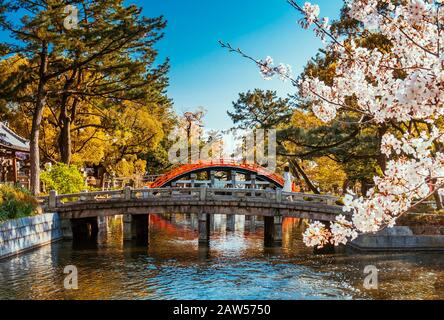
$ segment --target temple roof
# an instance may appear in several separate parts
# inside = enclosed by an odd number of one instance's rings
[[[14,132],[2,122],[0,122],[0,148],[4,148],[16,151],[25,152],[29,152],[29,141],[21,137]]]

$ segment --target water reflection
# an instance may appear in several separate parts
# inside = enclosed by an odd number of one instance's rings
[[[0,299],[354,299],[444,299],[444,262],[440,253],[393,254],[357,254],[313,255],[311,250],[304,246],[301,239],[303,223],[296,219],[285,219],[283,227],[283,248],[265,248],[263,244],[263,220],[252,221],[242,216],[235,216],[234,224],[223,215],[216,215],[211,224],[212,234],[209,248],[198,246],[197,237],[198,221],[196,215],[169,215],[161,216],[151,215],[149,246],[141,246],[133,242],[123,242],[121,219],[109,220],[107,232],[100,232],[96,243],[59,242],[11,259],[0,261]],[[79,272],[79,290],[71,291],[63,289],[63,270],[66,265],[76,265]],[[364,267],[371,264],[379,268],[379,289],[370,291],[363,289]]]

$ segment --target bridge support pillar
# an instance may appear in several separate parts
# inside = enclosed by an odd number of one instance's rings
[[[100,233],[105,233],[105,235],[108,231],[108,220],[109,218],[105,216],[99,216],[97,217],[98,221],[98,228]]]
[[[135,225],[133,221],[133,216],[130,214],[124,214],[123,217],[123,237],[124,241],[130,241],[136,238]]]
[[[254,215],[246,215],[245,218],[245,227],[249,229],[250,232],[254,232],[256,228],[256,216]]]
[[[73,233],[72,228],[71,219],[61,219],[60,223],[61,227],[62,236],[64,240],[72,240],[73,238]]]
[[[203,213],[198,215],[198,230],[199,240],[198,238],[199,245],[209,245],[210,235],[211,218],[210,214]]]
[[[264,219],[264,242],[265,246],[281,246],[282,244],[282,225],[283,217],[281,216],[265,216]]]
[[[71,225],[72,235],[74,240],[82,240],[80,241],[89,240],[96,240],[98,235],[99,230],[98,219],[97,217],[90,217],[92,218],[87,218],[71,219]]]
[[[124,241],[136,240],[144,244],[148,244],[149,234],[149,214],[138,215],[124,214],[123,217],[123,237]]]
[[[228,214],[227,216],[226,214],[226,231],[235,231],[235,229],[236,215],[232,214]]]
[[[214,214],[210,219],[210,232],[214,231],[215,229],[215,219],[216,221],[215,216]]]

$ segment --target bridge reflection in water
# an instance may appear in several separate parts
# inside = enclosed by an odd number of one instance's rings
[[[227,231],[225,217],[216,215],[210,247],[199,246],[197,240],[197,221],[195,215],[178,214],[170,215],[150,215],[150,246],[140,245],[134,241],[123,241],[122,219],[109,217],[107,228],[101,228],[96,241],[78,242],[60,241],[13,258],[0,261],[0,299],[233,299],[349,299],[354,298],[373,299],[433,299],[444,298],[444,261],[441,254],[426,253],[380,254],[367,254],[351,255],[342,253],[331,255],[315,255],[302,243],[301,236],[304,227],[298,219],[286,218],[283,227],[282,247],[264,247],[262,219],[258,217],[255,231],[248,230],[248,225],[241,216],[236,218],[234,231]],[[365,275],[363,271],[366,265],[378,266],[380,280],[378,290],[366,290],[363,285]],[[79,273],[79,290],[63,290],[65,275],[62,270],[68,265],[76,265]]]
[[[265,223],[263,217],[258,217],[252,221],[248,217],[237,215],[232,219],[220,214],[212,215],[213,219],[210,228],[212,237],[209,246],[203,246],[196,241],[199,231],[199,220],[197,214],[150,214],[148,227],[149,231],[148,238],[146,242],[136,238],[131,241],[125,240],[123,215],[107,217],[94,238],[80,239],[73,239],[72,243],[75,248],[81,248],[86,246],[91,249],[112,244],[123,249],[128,248],[139,250],[146,250],[155,252],[162,251],[171,246],[176,250],[180,251],[180,247],[184,245],[197,252],[199,259],[209,258],[210,252],[218,252],[227,251],[237,255],[254,250],[262,249],[264,253],[277,254],[297,248],[300,253],[312,255],[312,250],[301,243],[301,234],[306,226],[302,219],[292,218],[285,219],[283,226],[282,246],[269,246],[263,242],[264,227]],[[165,246],[165,242],[169,244],[163,249],[156,246]],[[295,239],[295,230],[297,230],[297,236]],[[68,240],[63,242],[70,243]]]
[[[151,229],[163,229],[165,235],[170,235],[173,242],[176,236],[181,237],[185,237],[190,241],[195,241],[201,231],[200,227],[201,221],[198,214],[149,214],[147,215],[138,215],[135,217],[143,217],[147,219],[130,219],[129,224],[125,215],[118,215],[105,217],[76,219],[72,220],[72,230],[74,243],[78,241],[83,242],[89,241],[93,243],[107,238],[111,233],[123,242],[133,241],[138,245],[149,245],[152,240]],[[213,214],[208,227],[209,234],[219,237],[223,234],[244,234],[248,235],[253,234],[257,237],[261,237],[265,238],[264,247],[276,247],[276,242],[269,238],[264,237],[265,236],[267,222],[266,217]],[[285,230],[296,225],[300,227],[304,225],[303,220],[295,218],[286,218],[281,225],[282,231],[281,235],[285,235]],[[208,246],[212,237],[209,237],[207,242],[198,241],[200,247]],[[281,245],[285,237],[281,237],[278,244]]]

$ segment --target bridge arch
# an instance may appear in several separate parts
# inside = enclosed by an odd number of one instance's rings
[[[229,171],[234,170],[239,173],[246,174],[255,174],[258,181],[266,181],[279,188],[283,188],[284,180],[281,176],[263,167],[256,164],[247,163],[243,162],[241,163],[231,160],[219,159],[221,160],[206,161],[202,161],[195,163],[182,165],[172,170],[154,181],[151,186],[153,188],[160,188],[170,186],[174,182],[194,173],[206,172],[214,170],[217,171]]]

